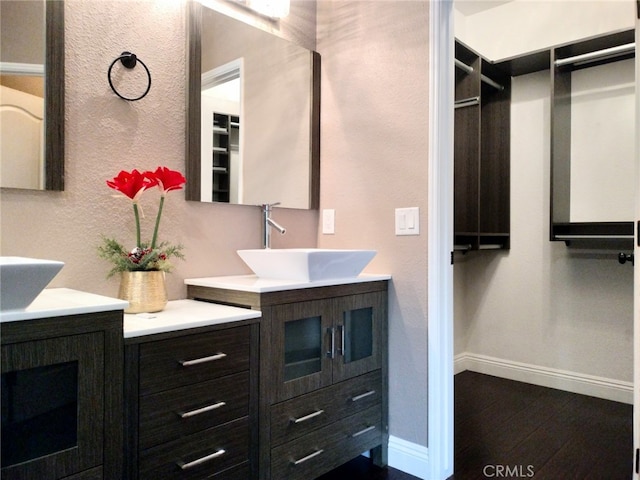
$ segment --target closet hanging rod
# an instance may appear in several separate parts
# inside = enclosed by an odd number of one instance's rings
[[[472,73],[474,70],[474,68],[468,65],[457,59],[453,59],[455,60],[455,66],[463,70],[468,73]]]
[[[482,244],[480,245],[479,246],[479,250],[490,250],[503,249],[505,245],[501,244]]]
[[[484,75],[481,75],[481,81],[501,91],[505,88],[500,84],[489,78]]]
[[[635,51],[635,43],[628,43],[630,44],[621,45],[605,49],[574,56],[560,59],[558,59],[554,62],[555,66],[561,66],[570,64],[574,64],[578,65],[602,59],[620,56]]]
[[[617,240],[632,239],[635,237],[632,235],[574,235],[569,234],[565,235],[555,235],[555,239],[563,241],[570,240],[583,240],[600,239]]]
[[[477,96],[476,97],[466,98],[468,99],[459,100],[455,102],[454,107],[455,109],[468,107],[471,106],[478,105],[480,102],[480,98],[481,97]]]
[[[498,83],[486,76],[482,74],[480,76],[482,82],[483,82],[501,91],[504,90],[504,87]],[[468,65],[457,59],[453,59],[455,60],[455,66],[463,70],[467,73],[472,73],[474,70],[474,68]]]

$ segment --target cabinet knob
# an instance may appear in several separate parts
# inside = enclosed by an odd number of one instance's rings
[[[633,266],[634,264],[634,253],[626,254],[624,252],[620,252],[618,255],[618,260],[620,264],[625,264],[628,260]]]

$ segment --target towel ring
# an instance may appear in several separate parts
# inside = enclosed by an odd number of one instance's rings
[[[146,96],[150,89],[151,85],[151,77],[150,72],[146,65],[133,53],[125,51],[117,58],[112,62],[108,70],[108,79],[110,87],[118,97],[128,101],[136,101],[141,99]],[[136,98],[127,98],[119,93],[114,86],[111,77],[111,72],[113,67],[119,59],[121,61],[122,65],[128,69],[133,69],[139,61],[146,71],[148,79],[148,84],[146,89],[143,94]]]

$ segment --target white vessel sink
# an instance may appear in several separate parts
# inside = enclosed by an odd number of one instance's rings
[[[24,309],[29,306],[38,295],[42,291],[64,266],[64,262],[20,257],[4,257],[0,258],[0,310],[3,311]]]
[[[325,280],[357,277],[376,254],[376,250],[351,250],[331,249],[296,248],[292,249],[259,249],[237,250],[239,255],[258,277],[309,282]]]

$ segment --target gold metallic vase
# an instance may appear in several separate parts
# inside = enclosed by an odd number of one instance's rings
[[[129,307],[124,310],[125,313],[157,312],[163,310],[167,303],[168,299],[165,281],[165,272],[161,271],[127,271],[122,273],[119,291],[118,298],[129,302]]]

